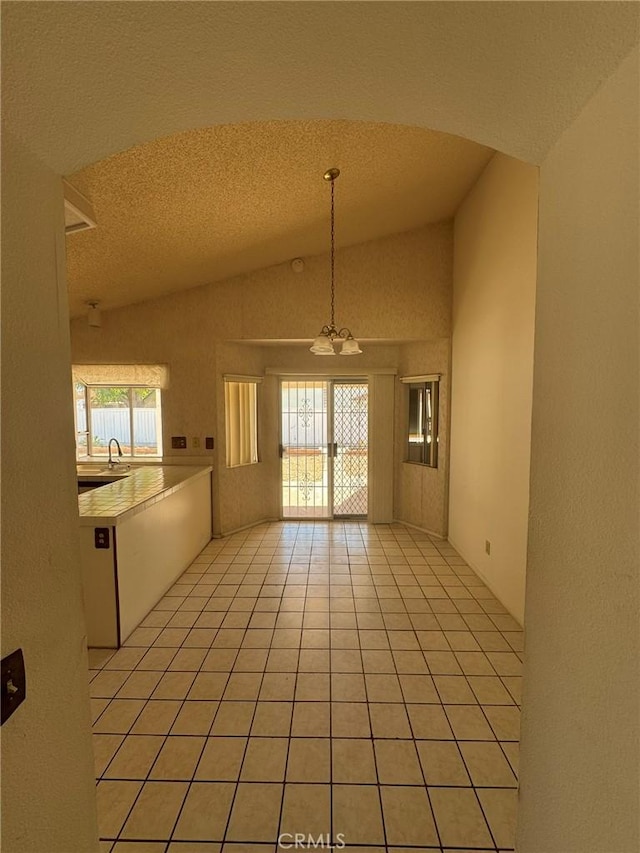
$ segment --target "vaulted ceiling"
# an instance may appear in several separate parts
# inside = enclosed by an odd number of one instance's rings
[[[99,300],[103,308],[111,308],[222,279],[298,257],[326,252],[329,246],[330,186],[322,177],[327,168],[337,166],[342,172],[336,183],[336,246],[351,245],[450,218],[492,155],[492,149],[449,135],[407,126],[340,121],[246,123],[196,130],[151,142],[103,160],[69,177],[71,184],[91,200],[98,227],[67,236],[68,279],[72,314],[82,313],[88,300]]]

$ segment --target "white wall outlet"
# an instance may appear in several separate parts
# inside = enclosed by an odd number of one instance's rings
[[[487,555],[490,555],[491,551],[491,544],[489,540],[486,540],[485,543],[485,551]]]
[[[195,449],[199,449],[201,446],[201,442],[199,437],[193,437],[192,440],[192,447]]]

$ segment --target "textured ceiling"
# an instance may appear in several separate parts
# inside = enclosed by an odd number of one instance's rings
[[[77,2],[2,2],[3,115],[9,127],[58,173],[67,174],[132,146],[186,130],[247,121],[338,118],[419,126],[456,134],[536,164],[638,40],[639,4],[630,2]]]
[[[111,308],[222,279],[298,257],[327,252],[329,244],[330,185],[322,179],[326,169],[336,165],[342,170],[335,186],[337,247],[355,244],[451,217],[493,153],[491,149],[443,133],[402,126],[341,121],[251,123],[192,131],[142,145],[99,162],[69,177],[70,183],[92,202],[98,228],[67,237],[68,274],[71,315],[82,313],[88,300],[99,299],[103,308]]]

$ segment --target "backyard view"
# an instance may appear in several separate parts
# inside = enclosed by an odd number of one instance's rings
[[[77,382],[75,387],[76,403],[76,424],[78,455],[107,456],[109,438],[117,438],[124,456],[157,456],[162,455],[160,389],[118,386],[102,387],[89,387]]]

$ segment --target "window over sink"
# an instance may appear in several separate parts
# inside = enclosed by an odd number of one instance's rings
[[[162,456],[161,388],[157,387],[143,387],[124,385],[88,385],[76,380],[74,384],[76,440],[76,458],[109,456],[108,444],[111,437],[118,440],[124,457]]]

